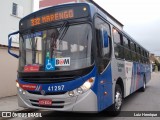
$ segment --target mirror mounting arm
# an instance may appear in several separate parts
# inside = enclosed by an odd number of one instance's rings
[[[14,32],[8,35],[8,53],[13,56],[17,58],[19,58],[19,56],[11,52],[12,44],[12,40],[11,36],[14,35],[18,34],[19,32],[20,31],[15,31],[17,32]]]

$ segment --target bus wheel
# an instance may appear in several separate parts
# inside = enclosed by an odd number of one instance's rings
[[[140,89],[141,92],[145,92],[146,86],[146,80],[144,75],[143,80],[143,85]]]
[[[116,84],[115,91],[114,102],[115,103],[111,106],[110,111],[109,113],[113,116],[116,116],[120,113],[122,105],[123,99],[122,89],[121,88],[119,84]]]

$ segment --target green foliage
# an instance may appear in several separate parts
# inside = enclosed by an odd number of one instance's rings
[[[158,60],[155,60],[156,67],[157,66],[159,66],[160,64]]]

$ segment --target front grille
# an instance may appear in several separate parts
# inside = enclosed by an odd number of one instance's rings
[[[31,78],[20,78],[22,81],[32,83],[45,84],[55,83],[60,82],[70,81],[76,79],[76,77],[64,77],[50,78],[41,78],[33,77]]]
[[[61,95],[67,93],[65,92],[47,92],[49,93],[45,93],[45,95]],[[40,92],[36,91],[27,91],[31,94],[42,95]]]
[[[64,103],[66,102],[63,101],[52,101],[52,106],[49,106],[39,105],[39,101],[38,100],[34,100],[30,99],[31,104],[36,107],[40,107],[49,108],[63,108],[64,107]],[[54,105],[55,104],[57,105]]]
[[[51,106],[46,106],[35,104],[31,104],[34,106],[38,107],[51,108],[63,108],[64,106],[65,105],[61,106],[55,106],[57,105]]]

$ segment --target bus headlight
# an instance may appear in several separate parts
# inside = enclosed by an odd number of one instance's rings
[[[17,88],[19,88],[19,84],[17,80],[16,79],[16,84]]]
[[[20,86],[18,82],[18,80],[16,80],[16,85],[18,89],[18,91],[24,95],[25,95],[26,91],[25,93],[25,89],[24,91]]]
[[[72,97],[75,95],[74,92],[75,91],[69,91],[68,94],[71,98]]]
[[[25,95],[26,92],[23,90],[22,94]]]
[[[92,87],[95,80],[95,77],[91,77],[93,78],[88,79],[81,87],[77,88],[77,92],[81,94],[87,91]]]
[[[83,89],[81,87],[77,89],[77,91],[80,95],[81,94],[83,93]]]
[[[73,97],[79,94],[82,94],[87,91],[93,86],[95,79],[95,77],[91,77],[93,78],[88,79],[83,85],[76,89],[72,91],[68,91],[68,95],[71,97]]]
[[[22,93],[24,91],[20,88],[18,88],[19,92]]]

